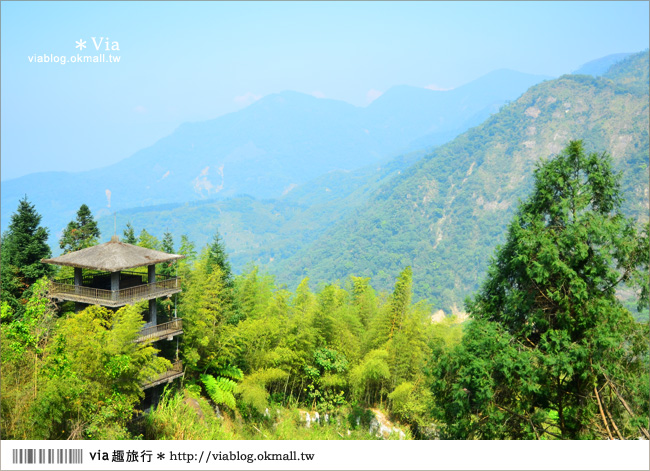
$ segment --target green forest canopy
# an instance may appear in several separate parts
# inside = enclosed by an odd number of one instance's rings
[[[135,344],[146,305],[127,306],[114,312],[95,305],[77,313],[66,303],[58,308],[47,299],[47,282],[5,269],[43,243],[48,231],[38,227],[40,217],[25,198],[4,241],[24,240],[24,245],[10,245],[15,252],[1,259],[11,285],[29,286],[2,302],[2,438],[24,439],[219,438],[369,438],[370,408],[384,409],[415,438],[497,438],[520,439],[648,437],[648,322],[638,323],[616,295],[616,285],[624,283],[647,308],[649,243],[647,230],[621,214],[620,179],[606,154],[585,154],[580,142],[572,142],[560,155],[537,165],[532,194],[519,206],[508,228],[505,245],[499,249],[481,288],[467,306],[472,318],[461,325],[452,319],[431,323],[432,306],[426,301],[412,302],[413,274],[409,266],[403,267],[390,292],[375,292],[369,278],[356,277],[312,291],[306,277],[293,292],[275,285],[274,279],[255,268],[233,278],[220,237],[198,254],[185,236],[178,251],[187,256],[174,270],[184,278],[184,290],[176,300],[159,300],[162,317],[171,317],[173,303],[184,322],[184,333],[176,343]],[[182,359],[186,375],[170,389],[157,409],[140,421],[135,421],[143,394],[140,384],[169,368],[175,354]],[[300,425],[300,411],[319,411],[339,420],[308,431]],[[157,239],[143,230],[139,243],[158,246]],[[165,237],[164,249],[173,252],[173,238]],[[219,418],[209,404],[219,406],[224,418]]]

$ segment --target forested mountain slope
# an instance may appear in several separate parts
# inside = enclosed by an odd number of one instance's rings
[[[164,232],[184,234],[200,248],[210,241],[217,230],[223,238],[235,271],[240,272],[250,263],[262,265],[288,257],[315,240],[365,201],[382,183],[415,163],[425,153],[414,152],[354,171],[332,171],[294,189],[280,198],[259,200],[247,195],[223,200],[214,199],[177,204],[170,204],[124,210],[117,213],[115,220],[112,214],[99,219],[98,223],[105,240],[112,236],[116,224],[119,236],[128,222],[137,232],[144,228],[153,235],[162,239]]]
[[[387,183],[349,217],[295,256],[267,267],[282,281],[294,284],[304,277],[309,276],[312,283],[344,279],[350,275],[371,276],[376,288],[387,289],[398,272],[409,264],[413,267],[414,288],[417,295],[431,299],[438,306],[448,310],[461,307],[463,299],[478,287],[496,245],[502,242],[506,227],[519,200],[529,192],[535,163],[559,152],[571,140],[583,139],[587,151],[610,152],[616,169],[624,171],[622,182],[625,212],[641,220],[648,219],[648,51],[643,51],[616,64],[602,77],[568,75],[536,85],[485,122],[438,149]]]
[[[2,183],[2,214],[9,214],[25,194],[44,213],[44,222],[56,235],[84,202],[99,216],[127,208],[229,197],[245,194],[258,198],[277,198],[294,187],[333,170],[353,170],[379,162],[413,148],[413,143],[433,145],[448,141],[509,100],[516,98],[530,86],[546,78],[501,69],[451,91],[441,91],[410,87],[394,87],[366,107],[356,107],[347,103],[288,91],[267,96],[241,110],[209,121],[183,124],[175,132],[124,160],[108,167],[80,173],[51,172],[34,174]],[[3,217],[2,228],[7,224]]]

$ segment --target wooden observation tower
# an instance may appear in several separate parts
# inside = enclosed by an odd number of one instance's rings
[[[73,267],[75,275],[71,278],[52,280],[49,291],[50,298],[61,301],[72,301],[76,303],[76,311],[83,309],[83,305],[99,305],[114,309],[148,300],[148,310],[145,315],[145,323],[136,342],[170,340],[175,336],[183,333],[182,319],[174,317],[171,321],[158,324],[156,298],[168,297],[181,291],[181,281],[179,277],[156,274],[155,266],[159,263],[168,263],[184,258],[184,255],[170,254],[121,242],[116,235],[109,242],[69,253],[50,259],[42,259],[42,263]],[[141,386],[145,389],[167,382],[184,375],[181,361],[176,359],[171,370]],[[148,271],[130,271],[146,266]]]

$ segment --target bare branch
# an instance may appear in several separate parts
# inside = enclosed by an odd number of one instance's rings
[[[601,416],[606,429],[610,440],[613,440],[613,438],[603,410],[600,398],[598,392],[597,387],[594,387],[594,392],[596,396]]]
[[[635,417],[635,415],[624,399],[619,393],[616,387],[613,382],[609,379],[605,373],[603,372],[604,377],[608,382],[613,391],[617,397],[629,414],[633,417]],[[650,440],[650,435],[647,430],[643,427],[639,425],[638,427],[643,434],[646,438],[646,439]]]
[[[620,432],[610,413],[608,409],[603,406],[604,409],[614,428],[620,440],[625,440],[625,439]]]

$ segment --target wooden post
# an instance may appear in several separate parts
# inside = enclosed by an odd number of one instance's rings
[[[153,325],[157,325],[157,308],[156,299],[149,299],[149,324]],[[148,266],[148,283],[150,284],[156,282],[155,264]]]
[[[112,292],[111,297],[113,301],[117,301],[119,296],[119,290],[120,273],[119,271],[117,272],[111,272],[111,290]]]
[[[74,276],[75,294],[80,294],[80,288],[83,284],[83,279],[82,268],[74,267]],[[80,312],[83,308],[83,304],[75,301],[75,313]]]
[[[81,286],[83,285],[83,281],[82,268],[76,267],[74,267],[74,283],[75,287]],[[74,290],[77,291],[79,290]]]

